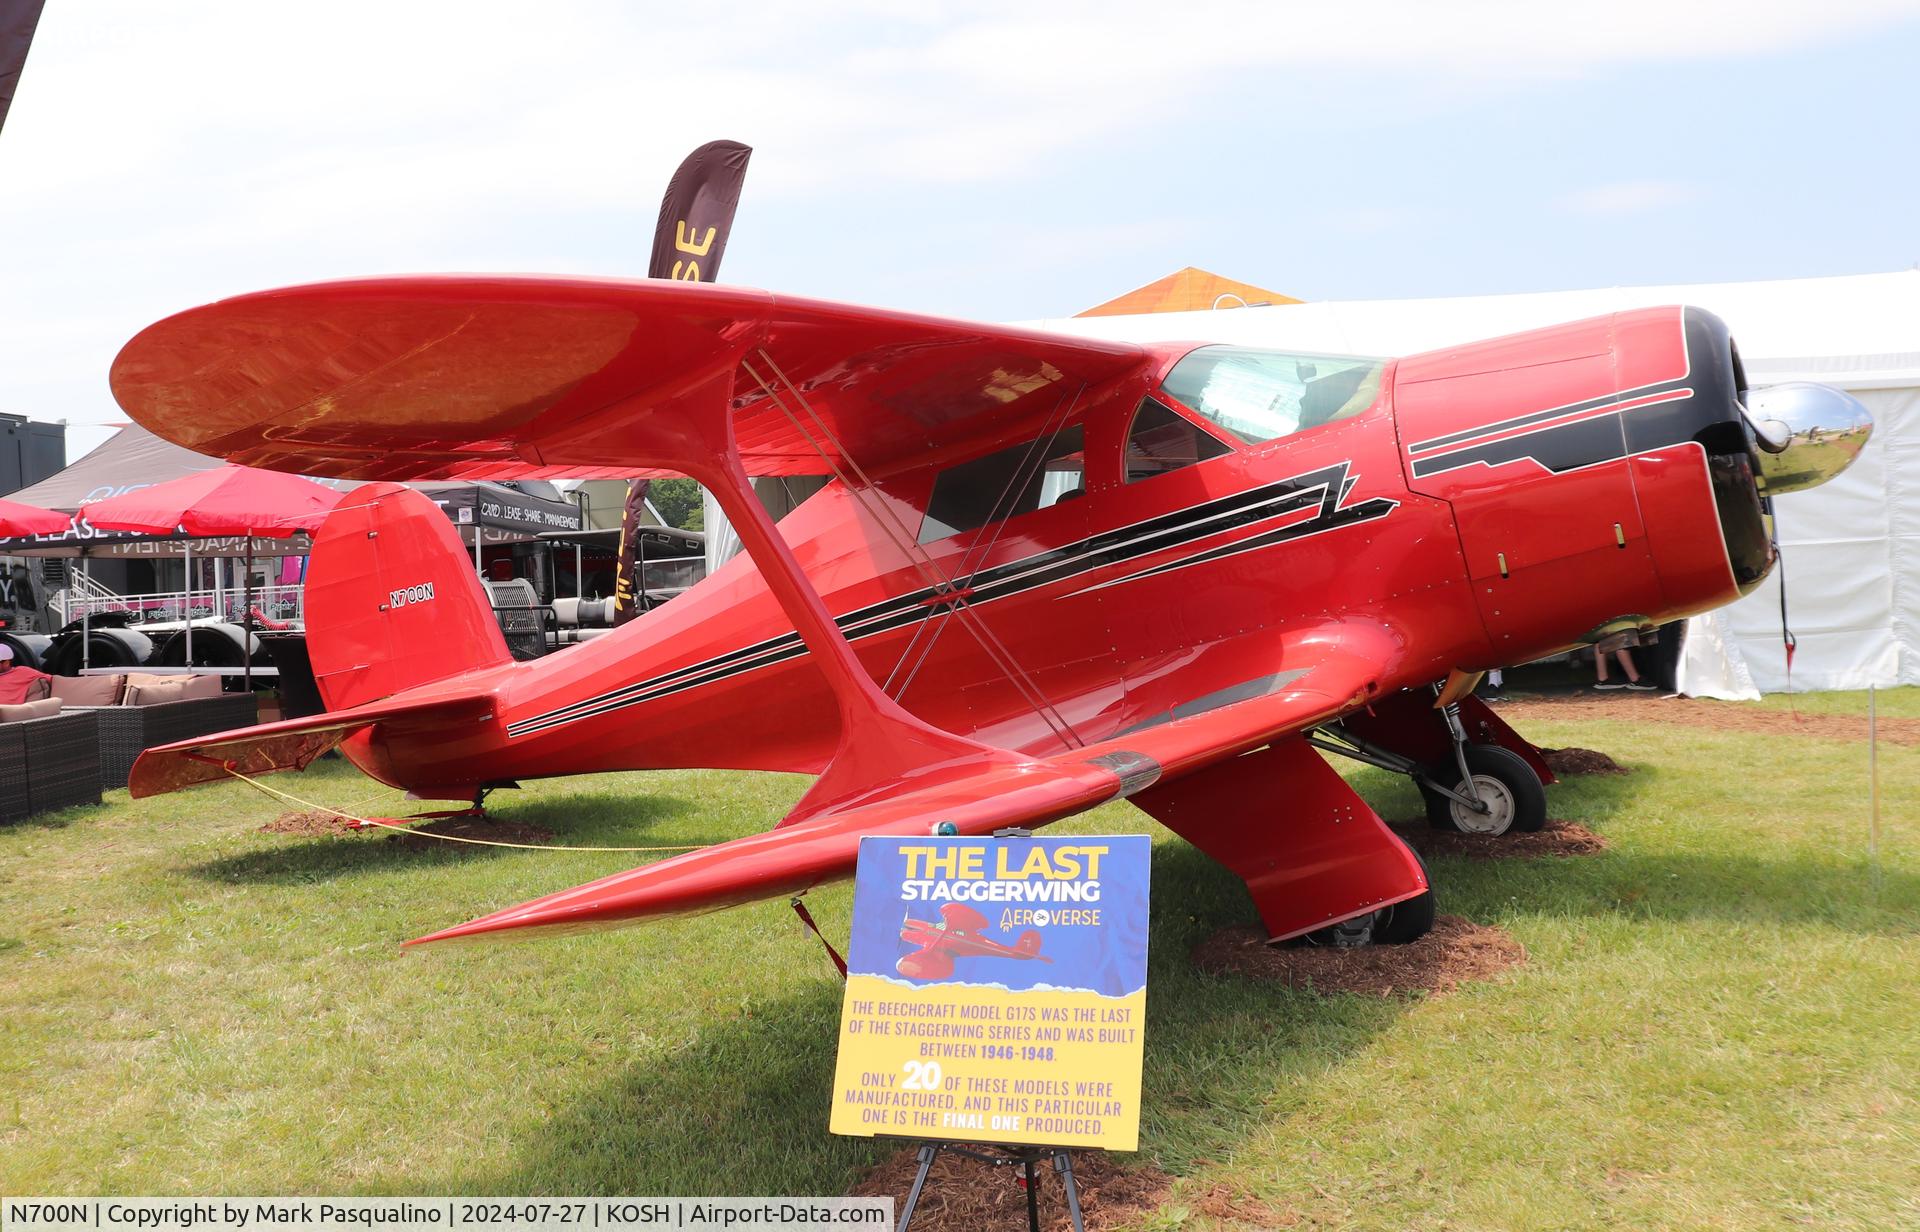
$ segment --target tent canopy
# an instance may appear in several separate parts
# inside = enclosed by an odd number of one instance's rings
[[[10,494],[8,498],[29,505],[71,513],[93,503],[223,467],[228,464],[168,442],[135,424],[124,428],[77,461],[36,484]],[[436,481],[410,484],[433,500],[457,525],[479,527],[487,543],[501,543],[530,539],[541,532],[580,529],[579,507],[565,500],[550,483],[522,480],[512,485],[474,481]],[[134,534],[113,534],[82,526],[66,532],[24,539],[0,540],[0,554],[66,555],[131,540]],[[322,479],[308,481],[341,493],[361,485],[357,481]],[[205,554],[242,554],[208,540]],[[260,554],[288,550],[284,545],[263,547]],[[231,542],[244,550],[247,541],[241,537]],[[195,543],[194,555],[204,554],[201,544]]]
[[[1166,313],[1252,305],[1298,304],[1298,299],[1190,266],[1076,314],[1085,317],[1149,313]]]
[[[1875,416],[1876,432],[1854,466],[1821,488],[1780,497],[1775,504],[1784,564],[1753,594],[1717,614],[1718,629],[1689,631],[1703,649],[1717,636],[1727,681],[1749,676],[1760,689],[1845,689],[1920,683],[1920,269],[1894,273],[1762,282],[1635,287],[1450,299],[1332,302],[1159,315],[1083,317],[1030,323],[1064,332],[1137,341],[1189,339],[1315,352],[1399,356],[1629,308],[1679,303],[1702,306],[1727,320],[1752,384],[1804,379],[1830,383],[1857,395]],[[1784,575],[1792,628],[1799,641],[1790,682],[1780,639],[1780,584]],[[1726,687],[1705,683],[1688,690],[1713,695]]]

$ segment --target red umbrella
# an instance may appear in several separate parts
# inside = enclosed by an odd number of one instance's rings
[[[179,530],[194,536],[245,535],[249,540],[243,612],[243,654],[249,687],[251,662],[251,540],[255,535],[279,539],[316,528],[343,494],[296,475],[242,466],[225,465],[84,506],[80,514],[92,527],[166,534]],[[187,613],[187,630],[191,647],[191,612]]]
[[[298,531],[315,529],[343,494],[296,475],[236,465],[225,465],[84,506],[80,514],[94,527],[166,534],[178,529],[195,536],[249,535],[285,539]]]
[[[70,515],[42,509],[17,502],[0,499],[0,537],[10,538],[30,535],[59,533],[68,529],[72,520]]]

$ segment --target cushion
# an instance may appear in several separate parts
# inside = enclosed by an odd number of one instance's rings
[[[182,677],[155,673],[129,672],[123,677],[126,687],[141,686],[168,683],[182,679]],[[125,694],[123,689],[122,697],[123,703]]]
[[[134,685],[129,685],[122,705],[133,706],[155,705],[184,700],[186,696],[184,682],[164,679],[157,683]]]
[[[52,677],[32,681],[26,692],[26,700],[30,702],[52,698]]]
[[[21,704],[0,704],[0,723],[9,723],[42,716],[35,712],[35,703],[23,703]]]
[[[182,678],[183,696],[190,699],[209,698],[217,698],[223,695],[223,682],[221,676],[209,675],[196,675]]]
[[[93,676],[55,676],[51,684],[51,695],[62,700],[68,706],[111,706],[120,702],[125,680],[123,675],[97,675]]]
[[[62,703],[60,699],[50,697],[31,701],[25,705],[34,712],[34,717],[51,717],[59,714],[62,709]]]

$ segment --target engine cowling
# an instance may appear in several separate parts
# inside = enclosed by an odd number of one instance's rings
[[[1409,487],[1451,504],[1477,602],[1500,663],[1514,663],[1723,605],[1760,584],[1775,560],[1761,496],[1755,438],[1742,409],[1744,379],[1724,322],[1704,310],[1676,306],[1619,313],[1402,359],[1394,372],[1393,400]]]

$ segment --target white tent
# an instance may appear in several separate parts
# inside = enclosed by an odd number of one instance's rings
[[[1876,417],[1875,435],[1857,462],[1841,477],[1817,489],[1780,498],[1776,508],[1784,564],[1755,594],[1690,626],[1682,688],[1697,695],[1737,696],[1789,687],[1781,640],[1779,585],[1785,576],[1791,625],[1798,640],[1790,687],[1819,690],[1920,683],[1920,270],[1884,274],[1766,282],[1623,288],[1486,297],[1390,301],[1324,302],[1207,312],[1051,320],[1032,324],[1069,333],[1140,340],[1190,339],[1338,353],[1402,355],[1632,307],[1688,302],[1709,309],[1728,321],[1753,385],[1806,378],[1853,391]]]

